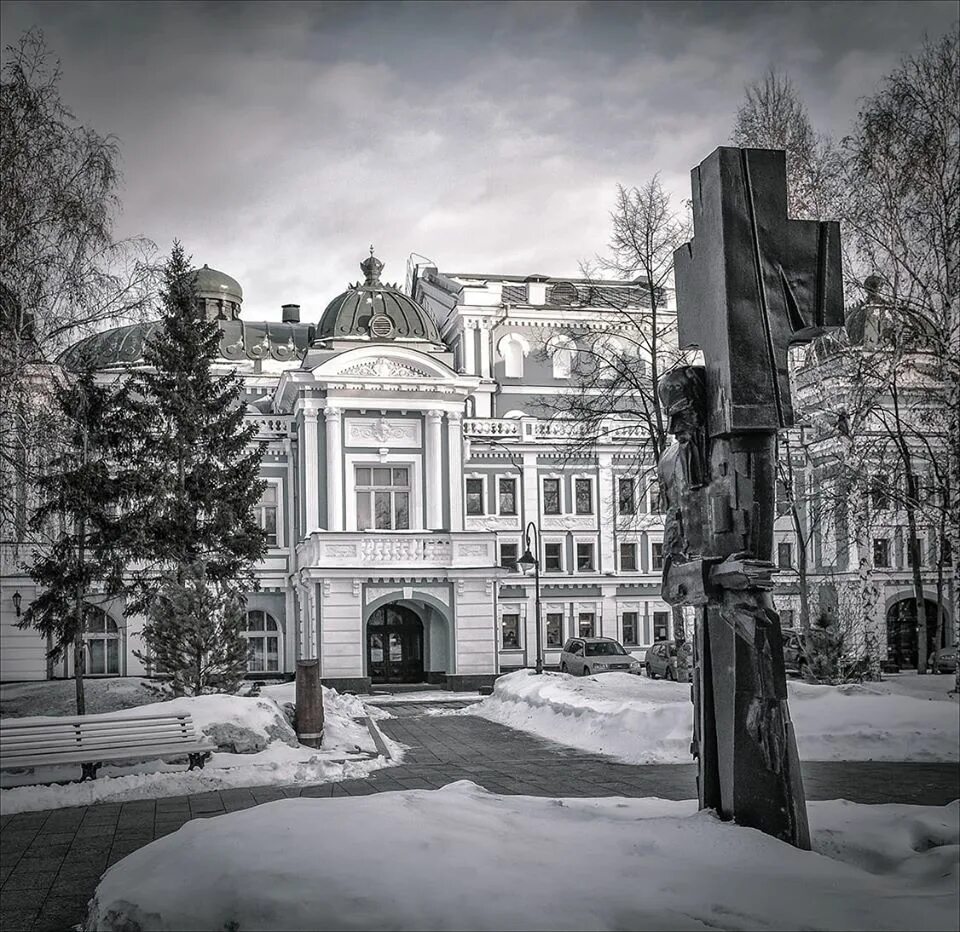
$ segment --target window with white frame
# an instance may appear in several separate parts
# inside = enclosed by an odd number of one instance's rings
[[[664,563],[663,543],[655,541],[651,543],[651,570],[662,570]]]
[[[624,611],[622,615],[622,644],[625,646],[637,646],[639,643],[639,613],[636,611]]]
[[[481,516],[485,514],[484,505],[484,478],[466,478],[466,514],[469,516]]]
[[[282,642],[282,633],[278,622],[269,613],[259,610],[247,611],[244,635],[248,643],[247,672],[279,672]]]
[[[575,513],[578,515],[590,515],[594,513],[593,500],[593,480],[590,478],[575,478],[574,483],[575,505]]]
[[[563,544],[560,542],[551,542],[549,541],[544,543],[544,563],[543,568],[545,573],[558,573],[563,572]]]
[[[658,514],[662,512],[662,508],[659,483],[655,477],[650,477],[647,488],[648,500],[648,509],[650,514]]]
[[[624,348],[622,343],[616,338],[604,335],[595,340],[592,348],[598,375],[603,380],[613,380],[617,378],[624,366]]]
[[[563,334],[554,335],[548,342],[547,350],[551,358],[553,377],[559,379],[566,379],[571,376],[577,357],[577,346],[573,339]]]
[[[513,612],[504,612],[501,616],[502,645],[504,650],[517,649],[521,649],[521,635],[520,614]]]
[[[916,537],[912,539],[916,544],[917,551],[919,558],[918,566],[923,566],[925,561],[924,556],[924,552],[925,539],[922,537]],[[905,563],[907,567],[913,567],[913,549],[910,544],[910,538],[906,538],[904,542],[905,552]]]
[[[576,563],[578,572],[590,572],[595,571],[596,567],[595,562],[595,544],[592,542],[576,542]]]
[[[890,551],[890,540],[886,538],[875,538],[873,541],[873,562],[874,566],[883,568],[891,566]]]
[[[777,544],[778,568],[784,570],[791,569],[793,565],[792,543],[788,542],[782,541]]]
[[[546,646],[549,648],[560,648],[563,644],[563,620],[564,616],[563,611],[554,611],[548,610],[546,613]]]
[[[278,483],[267,482],[255,510],[255,515],[259,525],[264,530],[266,545],[276,547],[282,543],[279,536],[278,516],[279,500]]]
[[[498,343],[498,351],[504,363],[504,375],[508,378],[523,378],[524,357],[528,348],[524,339],[517,334],[510,333],[504,336]]]
[[[654,641],[660,641],[668,639],[669,635],[669,629],[670,613],[665,611],[655,611],[653,614],[653,627]]]
[[[501,567],[510,569],[514,571],[520,571],[517,563],[519,556],[519,545],[515,542],[500,542],[499,547],[499,562]]]
[[[379,531],[405,531],[410,529],[410,469],[406,466],[356,466],[357,531],[365,531],[375,529]]]
[[[561,482],[560,478],[552,477],[542,479],[542,493],[543,511],[544,515],[561,515]]]
[[[618,513],[621,515],[634,515],[636,511],[635,482],[633,477],[620,477],[618,480]]]
[[[637,571],[638,567],[637,560],[637,544],[634,542],[622,542],[620,545],[620,557],[621,571]]]
[[[83,675],[120,675],[120,659],[121,633],[115,621],[101,609],[94,606],[84,606],[84,630]]]
[[[594,637],[596,626],[596,616],[594,612],[578,612],[578,636],[582,638],[585,637]]]
[[[498,480],[498,514],[510,516],[517,515],[517,479],[501,477]]]

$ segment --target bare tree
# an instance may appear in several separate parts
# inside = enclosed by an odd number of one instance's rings
[[[60,99],[61,72],[38,30],[31,30],[9,49],[0,87],[0,277],[0,477],[3,485],[0,509],[0,539],[21,540],[27,523],[24,500],[45,460],[43,452],[56,429],[56,408],[51,403],[51,364],[62,349],[81,336],[109,324],[139,317],[151,300],[155,275],[150,263],[151,244],[143,238],[116,242],[112,236],[117,197],[119,152],[116,140],[81,125]]]

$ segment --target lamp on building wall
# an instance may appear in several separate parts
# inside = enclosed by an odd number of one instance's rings
[[[535,523],[531,521],[526,527],[524,540],[525,552],[517,561],[517,565],[525,572],[532,567],[534,575],[535,587],[535,619],[536,641],[536,660],[535,669],[537,674],[543,674],[543,659],[541,621],[539,561],[540,547],[539,533]],[[531,550],[531,532],[533,536],[536,556]]]
[[[21,608],[22,596],[19,591],[15,591],[12,597],[15,609],[16,616],[19,617],[21,614]]]

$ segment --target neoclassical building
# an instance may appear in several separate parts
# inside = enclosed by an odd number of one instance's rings
[[[577,354],[623,321],[623,307],[643,310],[643,291],[636,284],[509,276],[444,274],[431,266],[416,268],[405,289],[381,281],[382,264],[372,253],[361,265],[363,279],[350,285],[308,323],[297,305],[284,305],[281,321],[251,322],[242,315],[242,289],[234,278],[205,267],[197,272],[198,298],[221,329],[219,366],[244,378],[248,415],[265,446],[261,475],[268,485],[257,511],[270,547],[257,569],[259,588],[247,598],[251,675],[292,675],[298,658],[320,658],[324,683],[359,691],[377,683],[428,682],[463,690],[491,682],[498,672],[535,664],[534,580],[516,569],[529,521],[539,529],[543,652],[546,666],[557,665],[563,641],[574,634],[614,636],[640,658],[647,645],[670,634],[670,612],[659,596],[662,528],[655,489],[647,488],[630,425],[609,431],[588,453],[573,455],[568,447],[578,425],[549,415],[549,398],[574,390],[569,376]],[[35,592],[8,543],[4,549],[2,678],[9,681],[69,675],[69,661],[49,666],[41,638],[14,625]],[[126,616],[121,601],[92,594],[87,647],[88,674],[137,676],[147,672],[135,657],[143,619]],[[139,363],[156,322],[122,327],[86,338],[58,361],[68,370],[80,351],[95,355],[102,379],[120,378]]]

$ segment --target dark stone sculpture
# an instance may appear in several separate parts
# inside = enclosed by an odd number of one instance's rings
[[[671,605],[696,606],[692,689],[695,712],[693,751],[698,760],[699,806],[807,849],[810,843],[796,742],[788,711],[780,625],[771,600],[777,430],[792,423],[787,362],[788,344],[807,341],[843,323],[838,224],[787,220],[784,152],[722,147],[692,172],[695,238],[675,253],[680,346],[702,348],[706,366],[680,368],[665,375],[657,388],[676,443],[661,457],[659,478],[667,501],[662,594]]]

